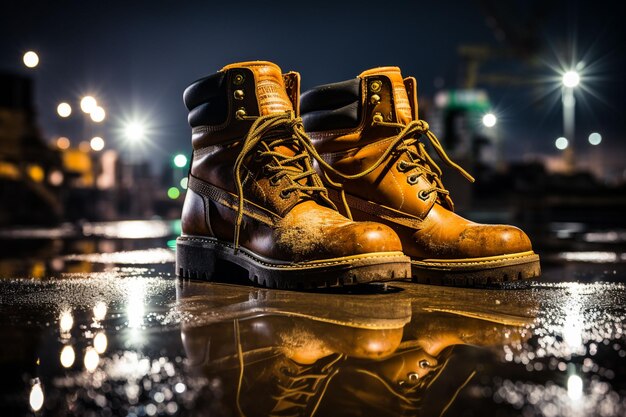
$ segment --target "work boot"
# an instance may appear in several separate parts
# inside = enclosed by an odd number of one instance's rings
[[[182,236],[177,239],[177,273],[182,277],[213,279],[216,262],[223,261],[238,265],[247,270],[249,279],[263,286],[283,288],[312,288],[372,282],[408,277],[410,273],[409,259],[403,255],[400,239],[388,226],[371,222],[354,222],[340,214],[328,196],[327,191],[314,169],[307,149],[313,149],[298,117],[300,74],[293,72],[282,75],[279,67],[269,62],[254,61],[228,65],[215,74],[196,81],[184,91],[184,101],[189,111],[188,119],[192,129],[193,154],[186,196],[182,213]]]
[[[329,182],[330,197],[336,203],[345,202],[355,220],[381,222],[393,228],[400,237],[405,254],[411,257],[413,279],[423,283],[470,286],[533,278],[540,275],[539,257],[533,252],[530,240],[521,229],[507,225],[489,225],[474,223],[454,213],[453,202],[441,179],[442,171],[427,152],[425,145],[430,144],[442,161],[473,182],[472,177],[449,158],[426,122],[419,119],[415,78],[403,79],[398,67],[383,67],[367,70],[352,80],[316,87],[301,96],[301,110],[305,129],[319,154],[320,164]]]

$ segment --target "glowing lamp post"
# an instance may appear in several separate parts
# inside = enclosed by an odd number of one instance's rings
[[[492,113],[488,113],[483,116],[482,121],[483,125],[488,128],[491,128],[495,126],[497,122],[497,120],[496,116]]]
[[[125,136],[129,142],[135,143],[142,141],[145,137],[145,128],[139,123],[135,122],[131,122],[126,126],[124,130]]]
[[[575,133],[575,99],[574,90],[580,83],[581,78],[579,73],[573,70],[571,70],[564,73],[562,77],[562,93],[563,115],[563,126],[564,136],[567,141],[565,146],[563,149],[565,150],[564,154],[566,169],[571,172],[575,169],[575,155],[574,151]]]

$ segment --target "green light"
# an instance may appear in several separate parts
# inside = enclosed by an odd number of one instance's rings
[[[179,189],[175,187],[172,187],[168,189],[167,194],[170,199],[177,199],[180,195],[180,191]]]
[[[181,179],[180,184],[181,188],[186,190],[188,186],[188,178],[186,177]]]
[[[170,249],[175,250],[176,248],[176,239],[172,239],[167,241],[167,245]]]
[[[182,168],[186,166],[187,164],[187,158],[185,155],[181,154],[177,154],[174,158],[173,161],[175,166],[179,168]]]
[[[179,235],[182,233],[182,229],[181,220],[179,219],[172,222],[172,226],[173,234],[175,235]]]

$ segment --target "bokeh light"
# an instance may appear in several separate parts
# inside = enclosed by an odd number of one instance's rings
[[[71,311],[67,310],[61,312],[59,319],[59,323],[60,331],[63,333],[69,332],[72,329],[74,322],[73,316]]]
[[[180,194],[180,190],[176,187],[172,187],[168,189],[167,194],[170,199],[175,199],[179,198]]]
[[[70,146],[70,140],[66,137],[59,137],[56,141],[56,146],[60,149],[65,150],[69,148]]]
[[[71,115],[72,111],[71,105],[65,102],[61,102],[57,107],[57,113],[60,117],[65,118],[69,117]]]
[[[82,111],[88,114],[90,114],[97,106],[98,108],[96,99],[92,96],[87,96],[83,97],[80,102],[80,106]]]
[[[87,371],[92,372],[96,369],[100,361],[100,357],[96,349],[92,347],[87,347],[84,358],[84,365]]]
[[[38,379],[33,385],[30,392],[29,398],[29,402],[31,409],[35,412],[39,411],[42,408],[44,400],[44,394],[42,389],[41,384]]]
[[[96,136],[91,139],[90,144],[91,149],[95,151],[100,151],[104,148],[105,144],[104,140],[100,137]]]
[[[568,139],[564,137],[560,137],[556,139],[555,144],[555,145],[557,149],[562,150],[566,149],[568,147],[569,143]]]
[[[583,382],[580,376],[574,374],[569,377],[567,383],[567,393],[569,398],[575,401],[582,398],[583,392]]]
[[[54,186],[58,186],[62,184],[64,179],[64,177],[63,173],[59,170],[54,170],[49,173],[48,178],[49,183]]]
[[[175,166],[179,168],[182,168],[187,165],[187,157],[183,154],[178,154],[174,157],[173,161]]]
[[[67,345],[63,347],[63,348],[60,355],[60,361],[63,367],[68,368],[72,366],[74,364],[75,360],[75,352],[72,346],[68,345]]]
[[[97,106],[90,112],[90,116],[93,122],[99,123],[102,122],[105,118],[106,117],[106,113],[104,109],[99,106]]]
[[[39,57],[37,53],[33,51],[27,51],[23,56],[23,61],[25,66],[29,68],[36,68],[39,63]]]
[[[105,352],[107,347],[108,341],[105,333],[101,332],[100,332],[95,335],[93,342],[94,348],[98,354],[101,354]]]

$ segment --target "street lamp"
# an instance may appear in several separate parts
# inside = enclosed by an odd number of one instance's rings
[[[497,120],[496,116],[492,113],[488,113],[483,116],[482,121],[482,122],[485,127],[491,128],[495,126],[497,122]]]
[[[142,141],[145,137],[145,127],[141,123],[135,122],[130,122],[125,126],[124,130],[124,134],[127,139],[131,142],[137,142]]]
[[[565,147],[562,149],[567,149],[564,154],[566,169],[571,172],[575,169],[575,157],[574,153],[575,133],[575,100],[574,89],[580,84],[581,78],[579,73],[574,70],[567,70],[562,76],[562,94],[564,135],[566,139]]]
[[[578,72],[571,70],[573,71],[568,71],[564,73],[562,78],[562,82],[565,87],[573,88],[579,85],[580,81],[580,76]]]

